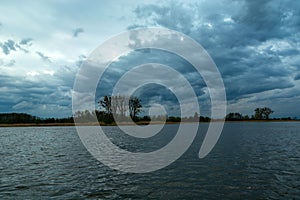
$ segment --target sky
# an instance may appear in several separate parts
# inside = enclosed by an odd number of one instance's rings
[[[74,80],[82,62],[101,44],[112,37],[125,31],[143,27],[162,27],[181,32],[192,38],[204,47],[216,64],[224,81],[227,99],[227,112],[239,112],[245,115],[252,115],[256,107],[270,107],[275,111],[271,117],[300,117],[300,2],[293,0],[275,0],[271,1],[263,0],[257,1],[247,0],[155,1],[90,1],[69,0],[63,1],[29,1],[23,2],[11,0],[0,2],[0,112],[24,112],[42,117],[61,117],[72,116],[72,96]],[[182,73],[192,84],[196,92],[203,115],[209,115],[209,95],[205,84],[199,75],[195,74],[187,62],[167,52],[154,51],[137,51],[121,58],[111,66],[106,75],[108,82],[102,83],[98,90],[97,96],[107,94],[114,81],[128,69],[126,66],[132,66],[149,62],[161,62],[172,66]],[[158,103],[166,106],[171,115],[175,113],[174,108],[178,103],[169,90],[158,85],[152,84],[139,89],[135,94],[140,95],[145,105]]]

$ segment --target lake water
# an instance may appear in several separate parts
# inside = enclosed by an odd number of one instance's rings
[[[248,122],[244,123],[226,123],[221,138],[211,153],[203,159],[198,159],[198,152],[208,124],[200,124],[200,129],[198,135],[189,149],[180,159],[167,167],[154,172],[143,174],[124,173],[110,169],[92,157],[81,143],[74,127],[44,127],[0,128],[0,199],[134,199],[300,199],[300,123],[292,122],[276,122],[263,123]],[[150,151],[166,144],[173,137],[178,125],[167,125],[160,134],[142,142],[121,133],[118,127],[103,127],[107,135],[112,139],[114,143],[125,149],[133,151]]]

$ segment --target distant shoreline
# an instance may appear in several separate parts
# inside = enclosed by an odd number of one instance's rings
[[[118,125],[114,123],[112,124],[107,124],[100,122],[98,123],[52,123],[26,123],[6,124],[0,124],[0,128],[3,127],[46,127],[65,126],[99,126],[97,125],[106,126],[116,126]],[[225,121],[225,123],[238,123],[247,122],[245,123],[254,122],[300,122],[300,120],[244,120],[242,121]],[[150,123],[146,121],[142,121],[134,123],[129,123],[125,122],[119,124],[124,126],[129,125],[136,125],[134,124],[141,125],[147,125]],[[166,122],[164,123],[157,121],[151,123],[154,124],[179,124],[180,122]],[[187,124],[188,123],[199,123],[197,122],[181,122]],[[202,123],[210,123],[208,122],[199,122]],[[217,121],[211,121],[214,122],[219,122]]]
[[[110,124],[106,124],[102,122],[96,123],[92,122],[94,123],[56,123],[25,123],[7,124],[0,124],[0,127],[42,127],[61,126],[99,126],[97,125],[106,126],[117,126],[117,124],[115,123]],[[134,124],[141,125],[146,125],[150,124],[146,121],[139,121],[141,122],[131,123],[123,122],[125,123],[118,123],[121,125],[136,125]],[[177,124],[180,122],[165,122],[165,124]],[[164,124],[164,123],[156,121],[154,122],[151,123],[153,124]],[[190,123],[194,123],[192,122],[187,122]]]

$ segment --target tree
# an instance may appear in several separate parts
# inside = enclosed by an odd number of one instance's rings
[[[260,119],[258,120],[263,119],[267,119],[267,120],[269,119],[269,115],[274,112],[274,111],[267,107],[262,107],[264,108],[257,108],[253,111],[255,111],[255,115],[254,118],[256,119]]]
[[[269,115],[274,112],[274,111],[267,107],[263,107],[265,108],[262,108],[262,113],[263,111],[264,118],[268,120],[269,119]]]
[[[241,114],[239,113],[230,113],[226,115],[226,120],[241,120],[243,118]]]
[[[129,102],[129,110],[131,118],[134,120],[136,119],[137,114],[141,112],[142,104],[141,105],[141,100],[139,98],[135,97],[130,97]]]
[[[247,115],[245,115],[244,117],[243,115],[243,120],[249,120],[251,118]]]
[[[260,119],[258,120],[262,119],[262,112],[261,108],[257,108],[254,110],[255,112],[254,118],[256,119]]]
[[[126,114],[129,110],[129,114],[132,119],[135,120],[137,119],[137,115],[141,112],[142,105],[140,99],[136,97],[130,97],[118,95],[116,96],[104,96],[104,97],[100,99],[98,103],[100,108],[103,108],[108,117],[105,118],[113,118],[112,114],[113,115],[119,119],[126,119]]]
[[[112,96],[111,99],[112,113],[116,116],[121,116],[122,118],[125,117],[126,113],[128,109],[129,105],[127,105],[127,104],[129,100],[129,98],[125,96],[117,95],[119,96]]]
[[[98,106],[104,108],[106,113],[109,114],[113,113],[112,112],[111,99],[112,98],[108,96],[104,96],[103,98],[99,100],[98,104],[100,105]]]

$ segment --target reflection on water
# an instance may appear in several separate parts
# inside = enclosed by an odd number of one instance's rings
[[[179,160],[164,169],[146,174],[130,174],[112,170],[94,159],[83,146],[74,127],[6,128],[0,128],[0,199],[88,199],[186,199],[214,199],[218,198],[243,199],[296,199],[300,197],[300,123],[273,123],[227,123],[219,141],[211,153],[204,159],[198,159],[198,153],[207,125],[201,123],[199,134],[190,148]],[[114,143],[127,150],[148,152],[167,144],[172,138],[178,125],[167,125],[160,134],[148,139],[135,139],[121,133],[117,127],[104,127],[106,133]]]

